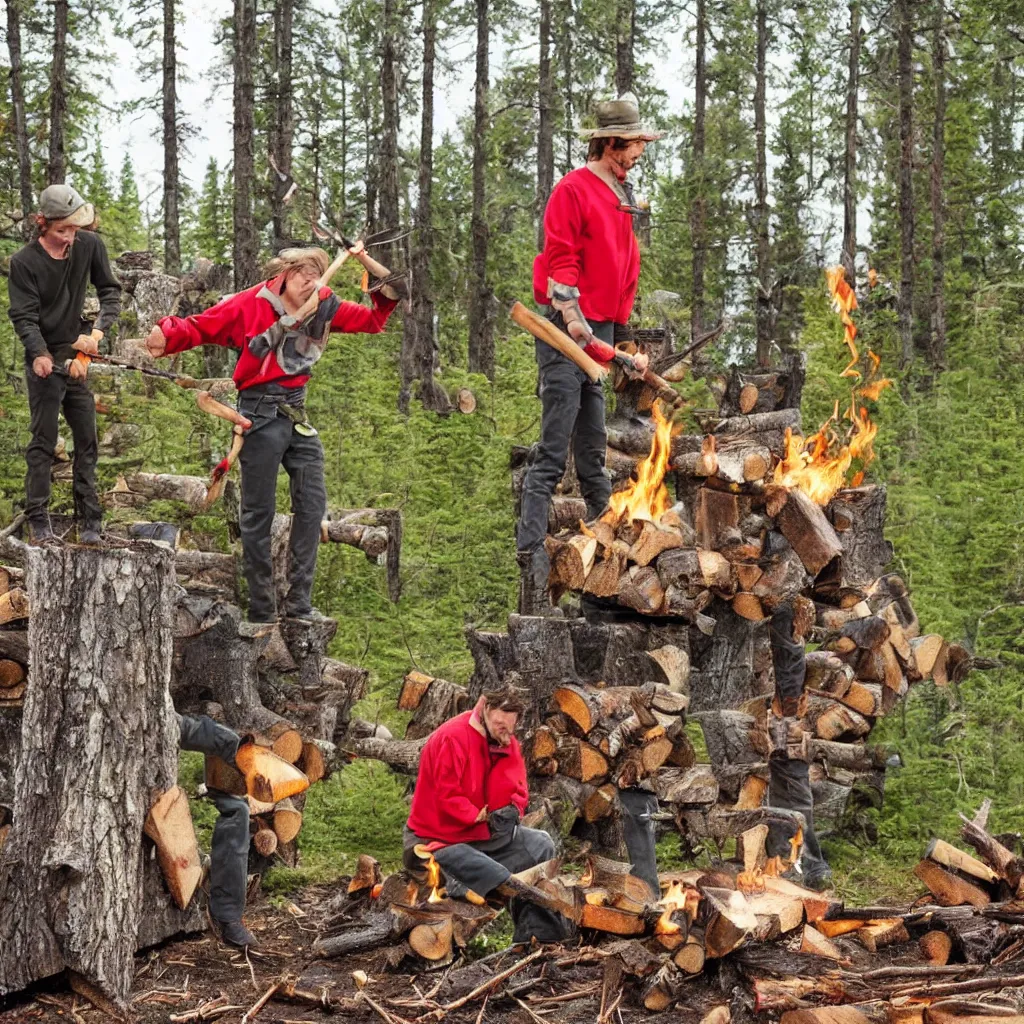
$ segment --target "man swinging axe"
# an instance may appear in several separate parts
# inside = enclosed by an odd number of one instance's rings
[[[239,393],[238,412],[249,422],[239,456],[242,473],[240,528],[249,598],[249,621],[271,622],[278,618],[270,548],[271,527],[276,509],[277,472],[282,465],[290,477],[291,512],[289,587],[283,612],[286,617],[312,621],[321,617],[310,601],[322,520],[327,512],[323,449],[315,428],[308,421],[305,406],[306,388],[312,369],[324,350],[330,332],[380,333],[397,303],[398,295],[389,285],[371,292],[371,308],[337,298],[327,285],[331,276],[348,256],[367,262],[361,243],[356,243],[329,266],[328,254],[321,248],[286,248],[267,265],[265,281],[228,298],[200,314],[184,318],[169,315],[158,322],[147,339],[148,352],[155,357],[174,354],[204,344],[217,344],[240,349],[233,377]]]
[[[533,263],[534,300],[552,309],[550,320],[598,363],[607,365],[613,361],[616,326],[624,327],[632,311],[639,276],[640,252],[633,230],[634,201],[626,176],[639,160],[647,143],[663,135],[641,124],[637,99],[629,93],[597,105],[597,128],[580,131],[590,140],[586,165],[565,175],[553,189],[544,214],[545,246]],[[540,440],[524,481],[517,538],[517,557],[524,574],[525,611],[531,614],[552,614],[548,591],[549,562],[544,546],[551,497],[565,470],[570,441],[574,438],[575,466],[590,520],[604,512],[612,490],[605,468],[606,442],[604,397],[601,384],[556,350],[538,339],[536,346],[542,414]],[[646,355],[633,356],[633,370],[643,373],[647,366]]]

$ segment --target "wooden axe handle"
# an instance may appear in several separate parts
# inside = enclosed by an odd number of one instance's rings
[[[196,391],[196,403],[199,409],[205,413],[216,416],[244,429],[249,429],[253,423],[236,410],[221,403],[212,397],[208,391]]]
[[[517,301],[513,304],[510,314],[512,320],[531,334],[555,349],[582,369],[592,381],[599,382],[609,371],[589,356],[566,334],[554,326],[551,322],[526,308],[522,303]]]

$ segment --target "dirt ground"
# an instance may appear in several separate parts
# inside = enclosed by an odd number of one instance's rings
[[[507,950],[471,964],[457,956],[452,963],[423,973],[421,959],[402,957],[400,948],[329,960],[317,959],[312,952],[319,909],[332,894],[312,887],[279,907],[260,895],[248,908],[245,920],[262,945],[247,955],[221,944],[210,932],[173,941],[139,955],[129,1017],[136,1024],[176,1024],[175,1018],[223,995],[230,1010],[219,1015],[192,1018],[193,1024],[208,1020],[293,1024],[324,1021],[328,1015],[349,1021],[400,1024],[443,1020],[449,1024],[564,1024],[595,1022],[600,1012],[602,967],[597,958],[559,968],[554,961],[579,955],[573,950],[542,956],[546,966],[539,972],[539,958],[516,976],[494,987],[498,995],[473,998],[462,1007],[439,1014],[434,1008],[453,1002],[527,957],[530,950]],[[0,1024],[101,1024],[111,1018],[68,987],[62,976],[0,1003]],[[254,1014],[251,1008],[274,983],[287,974],[298,978],[297,988],[327,994],[334,1007],[328,1009],[272,999]],[[645,1010],[625,1005],[612,1011],[608,1024],[651,1018]],[[352,975],[360,970],[370,979],[361,998]],[[551,1003],[543,1000],[585,989],[590,995]]]

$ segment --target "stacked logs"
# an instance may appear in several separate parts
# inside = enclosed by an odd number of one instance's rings
[[[985,903],[966,887],[959,892],[928,883],[935,901],[917,900],[912,907],[845,907],[840,899],[806,890],[773,874],[778,866],[764,858],[762,826],[744,834],[740,858],[709,869],[662,873],[657,895],[622,864],[589,854],[575,871],[554,860],[513,877],[508,891],[561,912],[579,926],[582,941],[578,959],[570,961],[562,949],[537,950],[515,963],[517,993],[529,992],[532,974],[542,980],[550,998],[620,1000],[658,1012],[682,1005],[697,1018],[731,991],[733,1007],[783,1016],[787,1024],[879,1024],[906,1021],[916,1024],[991,1024],[997,1017],[1019,1019],[1024,976],[1012,961],[1021,953],[1020,860],[986,830],[984,809],[971,821],[965,819],[962,835],[979,856],[935,839],[924,861],[985,892]],[[426,971],[450,961],[482,919],[489,922],[505,893],[480,906],[445,898],[439,880],[421,886],[402,873],[381,880],[375,860],[364,857],[354,878],[323,912],[315,953],[331,957],[382,948],[384,969]],[[440,1011],[448,1012],[485,995],[499,1001],[509,994],[476,979],[468,996],[448,1002],[442,989]],[[560,968],[584,961],[596,964],[597,984],[559,987],[559,981],[585,981],[550,969],[553,960]],[[1000,989],[1016,994],[1012,1007],[989,999]],[[411,998],[401,1005],[424,1009]]]
[[[29,612],[29,603],[24,588],[24,577],[21,569],[0,565],[0,711],[20,707],[24,695],[27,673],[28,649],[26,631],[26,624]]]

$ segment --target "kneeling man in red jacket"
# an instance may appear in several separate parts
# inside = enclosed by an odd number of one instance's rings
[[[514,874],[555,857],[555,843],[545,831],[524,827],[520,822],[529,800],[525,764],[514,731],[525,704],[510,691],[484,692],[473,709],[444,723],[432,733],[422,749],[415,791],[404,837],[404,866],[415,874],[423,871],[423,862],[414,850],[417,845],[427,845],[445,874],[448,896],[458,897],[470,890],[484,897]],[[515,923],[513,942],[555,942],[567,937],[567,922],[555,913],[515,899],[508,907]]]

